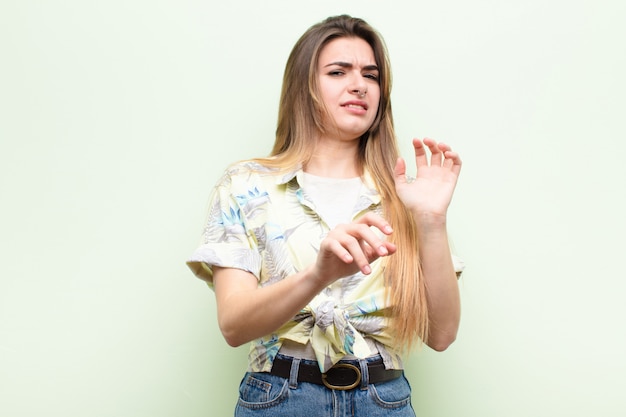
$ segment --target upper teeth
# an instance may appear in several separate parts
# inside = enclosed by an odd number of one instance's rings
[[[358,108],[364,108],[363,106],[355,104],[348,104],[347,107]]]

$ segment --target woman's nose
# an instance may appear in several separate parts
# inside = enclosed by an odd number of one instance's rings
[[[356,94],[359,98],[364,98],[367,93],[367,86],[363,83],[361,84],[356,84],[351,87],[350,91],[352,94]]]

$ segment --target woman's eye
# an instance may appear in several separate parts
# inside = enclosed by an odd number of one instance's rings
[[[364,76],[367,78],[371,79],[375,81],[378,81],[379,79],[378,75],[376,74],[365,74]]]
[[[331,71],[330,70],[329,75],[334,76],[336,76],[343,75],[343,71],[335,70],[337,71]]]

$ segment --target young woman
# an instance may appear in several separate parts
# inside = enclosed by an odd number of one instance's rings
[[[461,268],[451,256],[446,227],[446,215],[461,167],[460,157],[448,145],[429,139],[413,140],[417,178],[407,179],[405,162],[398,154],[390,104],[391,74],[385,46],[379,34],[363,20],[344,15],[330,18],[309,28],[294,46],[285,69],[276,138],[271,156],[232,164],[214,189],[202,243],[187,262],[194,273],[215,289],[219,325],[225,339],[232,347],[251,342],[248,370],[241,383],[235,416],[413,416],[409,385],[403,374],[401,354],[414,344],[423,342],[437,351],[445,350],[455,339],[461,314],[457,278]]]

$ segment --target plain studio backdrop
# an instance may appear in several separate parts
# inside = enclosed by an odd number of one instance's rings
[[[47,1],[24,0],[0,3],[0,416],[189,417],[232,415],[248,348],[228,348],[217,328],[213,293],[187,269],[184,262],[198,243],[210,190],[229,161],[268,154],[273,140],[282,71],[292,45],[309,26],[330,15],[346,13],[365,18],[384,35],[394,68],[393,102],[398,136],[404,155],[411,156],[411,138],[429,136],[449,143],[463,155],[464,167],[450,213],[450,229],[456,252],[468,265],[461,281],[463,319],[457,341],[443,354],[424,348],[411,355],[407,368],[419,417],[477,416],[625,416],[623,389],[626,364],[624,233],[625,229],[626,3],[620,0],[438,1],[213,1],[181,0]]]

